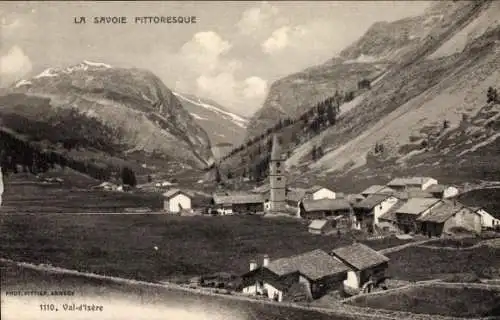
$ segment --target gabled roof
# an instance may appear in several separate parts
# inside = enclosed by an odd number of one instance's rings
[[[350,203],[345,199],[325,199],[313,200],[307,199],[302,202],[302,204],[306,212],[317,211],[331,211],[346,210],[351,209]]]
[[[221,195],[215,194],[214,193],[213,198],[215,204],[235,204],[258,203],[263,203],[264,201],[264,197],[260,194],[237,194]]]
[[[429,212],[417,218],[418,221],[440,223],[442,223],[446,221],[450,218],[456,213],[463,209],[467,209],[472,213],[476,214],[474,211],[466,207],[460,203],[455,201],[441,201],[441,204],[434,208]]]
[[[309,224],[308,228],[320,230],[324,228],[327,224],[328,222],[327,220],[315,219]]]
[[[361,194],[373,194],[380,190],[384,188],[384,186],[382,185],[373,185],[369,187],[368,188],[361,192]]]
[[[396,213],[405,203],[406,202],[402,200],[398,200],[398,202],[392,206],[389,210],[380,216],[379,219],[383,219],[391,221],[397,221]]]
[[[387,185],[388,186],[398,186],[417,185],[421,185],[434,178],[429,177],[403,177],[405,178],[399,177],[401,178],[396,178],[390,181]]]
[[[266,268],[278,275],[282,276],[296,272],[298,272],[312,280],[320,279],[326,276],[332,275],[348,271],[348,267],[335,259],[327,253],[319,249],[317,249],[312,251],[289,257],[278,259],[270,262]]]
[[[425,191],[432,193],[437,193],[444,192],[447,188],[451,187],[450,186],[439,184],[435,184],[437,185],[432,185],[425,189]]]
[[[171,189],[170,189],[163,193],[163,196],[166,198],[171,198],[176,195],[180,193],[186,195],[186,196],[190,196],[191,195],[186,192],[184,192],[179,189],[175,188]]]
[[[353,205],[354,208],[367,209],[372,209],[379,204],[386,200],[392,196],[388,194],[387,195],[379,194],[374,194],[369,196],[365,199],[360,202]]]
[[[422,213],[424,211],[428,209],[440,201],[439,199],[431,198],[411,198],[407,200],[407,201],[404,205],[397,210],[397,213],[402,213],[407,214],[418,215]]]
[[[376,251],[365,245],[360,243],[354,243],[354,244],[347,246],[342,247],[332,250],[332,254],[348,264],[358,270],[363,270],[389,261],[390,259]]]

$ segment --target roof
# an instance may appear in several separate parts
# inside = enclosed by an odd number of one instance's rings
[[[467,208],[459,202],[451,201],[442,201],[441,204],[434,208],[429,212],[422,216],[417,218],[418,221],[441,223],[445,222],[447,220],[460,210],[465,208],[473,212],[473,211]]]
[[[390,181],[387,185],[390,186],[396,186],[417,185],[421,185],[428,181],[429,180],[434,179],[430,177],[407,177],[403,178],[399,177],[401,178],[396,178]]]
[[[214,193],[213,198],[215,204],[234,204],[257,203],[263,203],[264,201],[264,197],[260,194],[237,194],[221,195],[215,194]]]
[[[345,199],[325,199],[313,200],[307,199],[302,202],[304,208],[306,212],[315,211],[332,211],[352,209],[350,203]]]
[[[398,202],[392,206],[389,210],[380,216],[379,219],[383,219],[391,221],[397,221],[396,213],[405,203],[405,201],[399,200],[398,201]]]
[[[179,193],[181,193],[187,196],[191,196],[188,193],[184,192],[179,189],[175,188],[171,189],[170,189],[163,193],[163,196],[167,198],[170,198],[174,196]]]
[[[326,220],[315,219],[309,224],[308,228],[317,229],[321,230],[323,228],[327,225],[328,221]]]
[[[425,191],[434,193],[441,192],[445,191],[449,186],[444,185],[440,184],[435,184],[437,185],[432,185],[425,189]]]
[[[435,204],[440,201],[439,199],[431,198],[411,198],[407,200],[407,201],[404,205],[397,210],[397,213],[401,213],[418,215],[424,211],[431,207]]]
[[[265,185],[260,186],[253,189],[252,192],[259,193],[265,193],[270,191],[270,186],[269,184],[265,184]]]
[[[289,257],[278,259],[270,262],[266,268],[278,275],[281,276],[296,272],[299,272],[312,280],[316,280],[327,276],[348,271],[347,266],[335,259],[323,250],[317,249],[312,251]]]
[[[271,156],[270,160],[283,160],[282,153],[282,149],[280,144],[279,143],[277,135],[273,135],[272,147],[271,152]]]
[[[358,203],[354,204],[354,208],[368,209],[372,209],[379,204],[387,199],[391,197],[391,195],[375,194],[368,196],[367,198],[363,200]]]
[[[361,192],[361,194],[373,194],[380,190],[384,188],[384,186],[382,185],[373,185]]]
[[[326,189],[331,191],[333,190],[329,190],[331,189],[318,185],[316,185],[312,187],[307,190],[308,193],[314,193],[322,189]]]
[[[389,261],[389,258],[383,255],[369,247],[361,243],[354,243],[351,245],[342,247],[332,250],[332,254],[336,256],[350,265],[356,269],[363,270],[380,264]]]
[[[360,194],[347,194],[345,197],[345,199],[349,201],[352,204],[356,203],[365,199],[365,197]]]
[[[381,189],[374,193],[379,194],[392,194],[396,192],[397,191],[389,187],[385,187]]]

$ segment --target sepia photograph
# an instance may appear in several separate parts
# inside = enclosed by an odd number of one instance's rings
[[[500,0],[442,1],[0,1],[0,319],[10,320],[462,320],[500,320],[500,58]]]

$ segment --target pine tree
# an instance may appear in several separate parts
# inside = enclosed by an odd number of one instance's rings
[[[316,146],[313,146],[312,151],[312,159],[314,162],[317,158],[317,150]]]

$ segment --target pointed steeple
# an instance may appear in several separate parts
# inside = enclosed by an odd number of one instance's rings
[[[277,134],[273,135],[272,147],[271,154],[271,161],[278,160],[282,160],[282,149],[280,143],[279,143],[277,135],[275,135]]]

